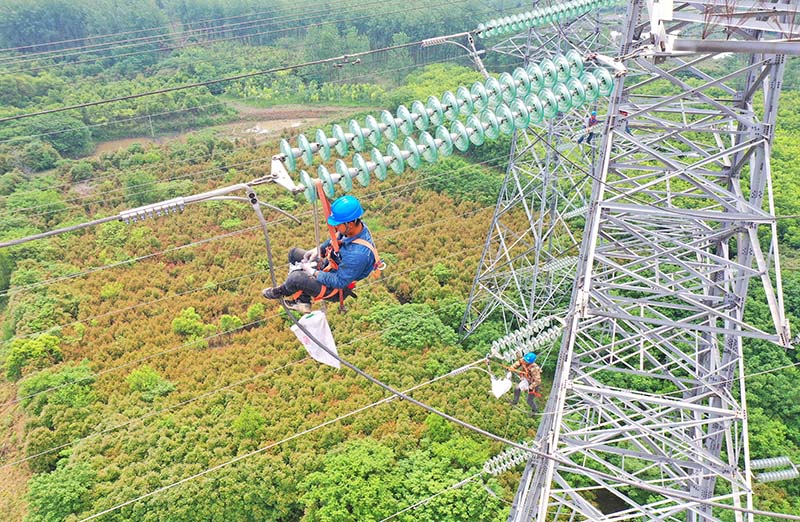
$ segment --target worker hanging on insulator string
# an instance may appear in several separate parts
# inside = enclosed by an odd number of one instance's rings
[[[520,380],[515,390],[511,404],[516,405],[520,398],[521,392],[527,392],[526,400],[531,410],[531,417],[538,412],[538,408],[535,402],[535,398],[541,397],[540,391],[541,381],[541,368],[535,363],[537,356],[534,352],[529,352],[507,369],[517,375]]]
[[[591,144],[591,142],[594,137],[594,127],[600,122],[597,118],[597,112],[593,110],[590,115],[587,119],[586,123],[585,132],[577,141],[578,144],[582,143],[585,137],[587,144]]]
[[[327,200],[323,199],[323,205],[328,215],[327,222],[331,238],[321,244],[318,248],[307,250],[295,247],[289,251],[290,272],[285,282],[279,286],[262,290],[263,296],[268,299],[278,299],[285,298],[286,305],[291,309],[305,313],[310,313],[312,301],[328,300],[340,302],[340,308],[344,311],[343,302],[346,297],[354,295],[353,290],[356,281],[364,279],[376,269],[382,270],[384,265],[381,261],[367,226],[361,219],[364,212],[358,199],[349,194],[336,200],[328,208]],[[320,189],[319,194],[324,199],[324,195]]]

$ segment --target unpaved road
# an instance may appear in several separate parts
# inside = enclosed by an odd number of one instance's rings
[[[338,117],[344,117],[356,111],[363,110],[363,107],[321,106],[286,105],[266,108],[250,106],[240,102],[228,102],[230,106],[238,111],[241,118],[237,121],[206,128],[217,130],[220,134],[229,138],[252,139],[258,142],[279,136],[286,130],[290,135],[299,133],[298,129],[320,125]],[[186,132],[152,138],[146,136],[109,141],[98,144],[95,149],[94,156],[126,148],[134,143],[149,144],[160,144],[176,140],[184,140]]]

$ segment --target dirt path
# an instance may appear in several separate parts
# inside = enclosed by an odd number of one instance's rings
[[[240,120],[207,128],[219,131],[222,135],[230,138],[251,139],[258,142],[279,136],[282,132],[319,125],[338,117],[344,117],[356,111],[363,110],[363,107],[319,106],[287,105],[264,108],[252,106],[241,102],[231,101],[227,104],[238,111]],[[176,140],[185,140],[186,132],[152,138],[147,136],[109,141],[98,144],[93,155],[99,156],[100,154],[126,148],[135,143],[148,144],[161,144]],[[196,129],[189,132],[194,132],[201,129]]]

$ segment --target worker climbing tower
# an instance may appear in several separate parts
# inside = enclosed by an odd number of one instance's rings
[[[509,521],[618,520],[716,521],[729,508],[738,520],[751,520],[753,482],[749,454],[742,341],[753,338],[789,346],[789,329],[783,311],[770,159],[785,57],[800,52],[796,37],[797,1],[704,1],[634,0],[628,3],[617,55],[615,86],[606,106],[597,106],[603,125],[593,166],[577,165],[591,183],[572,294],[565,322],[553,387],[533,445],[542,454],[553,458],[533,457],[528,461],[511,510]],[[547,238],[535,237],[535,225],[554,226],[530,209],[523,190],[522,174],[509,176],[492,225],[503,255],[486,251],[474,291],[494,293],[503,306],[517,299],[515,315],[524,319],[537,311],[526,308],[548,260],[541,260],[524,274],[519,264],[503,269],[523,255],[549,255],[528,250],[544,246]],[[775,326],[763,331],[747,320],[744,309],[750,283],[757,286]],[[512,207],[531,216],[525,247],[521,235],[500,224]],[[511,151],[519,159],[535,149],[525,137]],[[546,172],[539,184],[560,184],[562,170]],[[574,185],[575,174],[566,174],[566,186]],[[505,297],[511,284],[519,296]],[[493,277],[487,259],[493,259]]]
[[[580,146],[576,143],[586,116],[597,107],[596,101],[579,96],[560,96],[558,117],[516,132],[512,137],[505,178],[498,198],[461,329],[470,334],[492,313],[502,314],[507,324],[523,324],[537,318],[565,310],[577,260],[579,234],[585,219],[599,140]],[[522,15],[493,20],[480,29],[479,37],[489,45],[495,36],[518,32],[523,28],[531,28],[490,47],[488,54],[501,54],[525,67],[557,68],[566,53],[577,53],[582,57],[598,50],[610,50],[613,44],[610,33],[601,29],[601,16],[614,18],[614,12],[608,8],[613,3],[605,0],[575,0],[550,7],[539,1],[539,7]],[[590,61],[585,65],[589,71],[598,64]]]

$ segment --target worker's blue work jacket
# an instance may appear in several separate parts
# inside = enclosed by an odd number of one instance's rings
[[[338,268],[337,270],[328,272],[318,271],[316,279],[322,284],[329,288],[345,288],[352,282],[366,278],[373,271],[376,260],[371,250],[365,246],[353,243],[354,239],[363,239],[375,245],[365,224],[362,232],[353,237],[338,236],[340,246]],[[330,239],[321,245],[322,251],[330,245]]]

